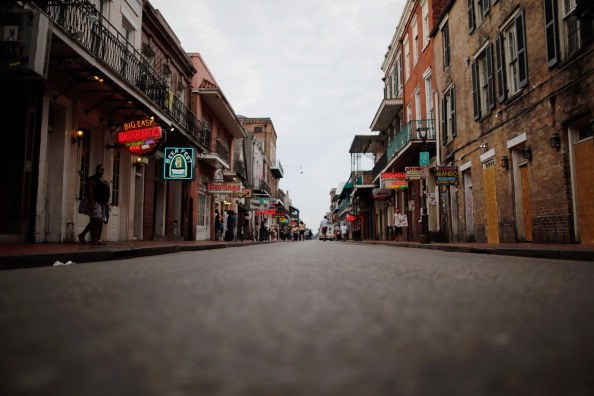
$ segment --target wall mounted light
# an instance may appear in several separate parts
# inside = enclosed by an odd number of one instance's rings
[[[77,128],[79,129],[74,130],[72,135],[72,139],[73,143],[79,143],[83,140],[86,130],[82,128]]]
[[[550,147],[559,149],[560,147],[561,139],[560,141],[560,136],[558,133],[554,133],[550,139]]]
[[[503,156],[500,161],[501,165],[501,167],[507,170],[508,168],[509,170],[509,160],[508,156]]]
[[[138,156],[134,159],[133,163],[135,167],[137,172],[140,172],[144,163],[144,159],[142,157]]]
[[[532,159],[532,149],[529,147],[525,147],[523,151],[523,158],[528,161],[531,161]]]

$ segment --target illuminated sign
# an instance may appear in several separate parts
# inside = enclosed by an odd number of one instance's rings
[[[386,189],[405,189],[408,187],[408,183],[406,179],[406,172],[385,172],[380,174],[380,187]]]
[[[117,138],[118,144],[122,145],[128,151],[134,154],[139,155],[147,154],[152,152],[156,149],[157,145],[163,137],[163,133],[162,128],[157,125],[154,119],[147,118],[133,121],[123,124],[121,129],[118,133]]]
[[[207,185],[207,191],[211,193],[236,193],[240,191],[241,187],[240,183],[236,182],[209,182]]]
[[[435,175],[436,176],[435,181],[437,185],[458,185],[458,168],[454,166],[441,166],[437,167]]]
[[[182,148],[166,147],[164,153],[164,179],[173,180],[194,180],[194,167],[195,159],[194,148]]]

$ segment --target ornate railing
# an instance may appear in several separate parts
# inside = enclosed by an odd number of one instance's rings
[[[376,163],[375,163],[372,171],[374,179],[378,176],[381,171],[387,166],[388,161],[388,157],[387,152],[384,152]]]
[[[206,147],[210,141],[210,127],[206,122],[199,120],[193,112],[176,96],[171,92],[167,83],[160,74],[149,65],[145,59],[118,31],[109,21],[100,14],[94,5],[86,1],[78,0],[52,0],[45,2],[36,2],[40,4],[46,4],[45,10],[54,23],[90,53],[142,92],[158,107],[164,111],[188,133]]]
[[[393,140],[390,141],[387,148],[387,161],[391,160],[396,154],[412,140],[416,141],[421,140],[421,131],[426,131],[426,141],[435,140],[435,136],[434,119],[429,119],[427,120],[414,120],[404,125],[400,131],[396,135]]]

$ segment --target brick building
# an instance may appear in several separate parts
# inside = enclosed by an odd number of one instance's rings
[[[448,202],[442,206],[442,218],[450,241],[504,242],[531,241],[542,243],[594,243],[594,209],[590,203],[594,193],[591,182],[594,166],[594,103],[593,4],[585,1],[529,0],[503,1],[457,1],[447,2],[433,30],[435,41],[435,66],[441,111],[440,162],[455,165],[459,171],[458,187],[442,188],[440,196]]]

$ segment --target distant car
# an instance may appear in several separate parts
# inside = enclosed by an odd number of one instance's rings
[[[326,240],[334,240],[334,227],[331,223],[330,225],[329,223],[326,235]],[[324,238],[321,227],[320,228],[318,234],[318,238],[319,240],[323,240]]]

